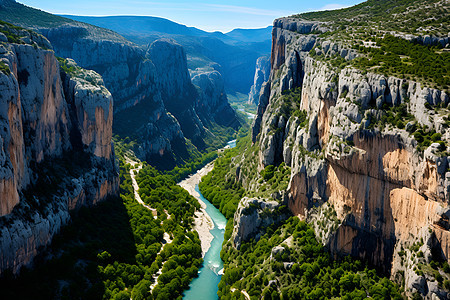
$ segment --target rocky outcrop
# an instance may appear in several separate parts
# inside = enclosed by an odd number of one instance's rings
[[[143,50],[115,33],[105,30],[98,32],[85,23],[75,23],[48,29],[40,29],[54,44],[55,51],[59,56],[73,58],[81,67],[93,69],[101,74],[105,82],[105,86],[110,90],[115,101],[115,112],[118,121],[115,126],[123,136],[135,136],[141,141],[134,150],[138,153],[140,159],[147,160],[154,164],[158,164],[157,160],[164,158],[169,161],[174,161],[173,155],[183,155],[186,149],[184,138],[190,138],[195,144],[202,143],[203,126],[194,109],[194,100],[198,95],[190,80],[187,66],[185,53],[182,47],[170,40],[158,40],[149,45],[147,50]],[[135,126],[129,127],[118,120],[132,118],[141,122]],[[140,116],[143,110],[147,111],[145,116]],[[172,165],[168,161],[167,166]]]
[[[223,78],[219,72],[215,71],[206,72],[195,75],[192,79],[192,83],[200,88],[198,99],[195,104],[195,109],[203,123],[207,124],[213,121],[220,125],[235,128],[233,129],[238,129],[239,125],[235,112],[231,107],[228,102],[227,96],[225,91]]]
[[[254,79],[254,82],[250,90],[248,102],[250,104],[254,104],[258,105],[259,101],[259,96],[263,83],[267,81],[269,79],[270,71],[270,61],[268,57],[266,56],[262,56],[257,59],[256,64]]]
[[[68,62],[69,73],[62,71],[53,51],[49,50],[50,43],[43,37],[31,32],[4,25],[3,30],[9,30],[22,39],[22,44],[2,42],[0,46],[0,63],[2,67],[0,74],[0,125],[2,129],[0,136],[0,215],[0,273],[9,268],[16,273],[23,265],[29,265],[39,250],[49,244],[52,238],[70,219],[69,211],[84,205],[92,205],[118,192],[118,174],[111,140],[112,130],[113,101],[111,95],[103,85],[102,79],[96,72],[83,70],[72,61]]]
[[[259,240],[259,238],[265,234],[265,229],[270,225],[279,223],[286,218],[286,212],[282,210],[282,205],[285,203],[272,200],[270,201],[259,199],[254,199],[245,197],[240,201],[234,216],[234,226],[231,238],[232,243],[235,248],[239,249],[242,243],[249,241],[251,239]]]
[[[260,103],[253,128],[253,139],[259,146],[259,168],[284,163],[291,167],[291,180],[288,188],[289,198],[287,203],[292,213],[313,223],[318,237],[332,252],[351,255],[362,258],[390,273],[393,279],[404,280],[408,293],[417,291],[425,297],[446,297],[446,292],[437,286],[430,274],[420,275],[415,269],[419,265],[442,259],[449,261],[448,250],[449,228],[446,224],[450,198],[448,176],[450,131],[442,117],[448,114],[449,95],[443,91],[427,87],[417,82],[358,70],[351,67],[333,68],[326,62],[326,58],[340,56],[346,60],[353,60],[359,54],[341,43],[319,38],[312,28],[318,28],[324,24],[298,23],[288,19],[279,19],[274,22],[270,85]],[[424,152],[411,132],[414,125],[439,133],[443,143],[431,144]],[[405,107],[414,120],[407,124],[382,124],[381,120],[388,107]],[[429,107],[442,107],[440,114]],[[328,219],[330,226],[323,226],[323,218]],[[315,59],[315,54],[321,55],[322,59]],[[326,209],[334,212],[325,214]],[[418,256],[419,247],[422,254]]]
[[[195,100],[198,96],[197,92],[190,79],[185,51],[180,45],[171,40],[162,39],[154,42],[150,45],[147,51],[147,55],[152,61],[156,68],[158,76],[158,89],[161,93],[165,108],[178,120],[185,136],[191,139],[195,142],[201,139],[201,135],[204,129],[202,124],[195,110],[194,104]]]
[[[187,159],[188,155],[186,137],[200,150],[207,148],[205,137],[211,135],[204,125],[195,109],[199,93],[190,81],[185,51],[182,47],[173,41],[165,39],[153,41],[147,48],[133,44],[118,34],[110,30],[42,12],[13,1],[5,1],[2,14],[7,21],[40,32],[52,42],[53,46],[47,40],[48,48],[52,48],[57,56],[74,59],[80,67],[93,70],[102,76],[105,85],[114,99],[114,132],[122,138],[129,138],[137,141],[134,149],[138,154],[140,159],[149,160],[151,164],[169,168],[174,167],[174,162]],[[23,15],[30,14],[43,21],[34,22],[26,18],[18,17],[21,12]],[[215,120],[204,120],[213,124]],[[231,110],[226,110],[228,117]],[[170,126],[162,129],[161,125]]]
[[[86,70],[79,68],[73,60],[68,59],[66,67],[76,70],[74,75],[63,73],[65,78],[64,87],[67,102],[75,111],[76,124],[81,135],[81,141],[84,149],[94,154],[95,157],[102,158],[107,160],[111,159],[112,151],[111,141],[112,139],[113,107],[113,100],[109,91],[105,88],[101,76],[94,71]]]

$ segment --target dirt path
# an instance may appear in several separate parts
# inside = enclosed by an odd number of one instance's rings
[[[154,218],[157,219],[157,211],[153,208],[143,202],[138,192],[139,188],[135,177],[139,172],[142,168],[142,163],[129,157],[130,156],[125,156],[126,163],[130,163],[132,167],[130,169],[130,174],[132,181],[132,187],[133,185],[135,199],[142,205],[151,211]],[[162,274],[162,268],[166,262],[165,260],[160,269],[156,273],[152,275],[154,282],[150,287],[151,292],[157,284],[159,276]],[[163,245],[157,254],[157,256],[163,251],[164,247],[172,242],[169,234],[164,231],[163,240]]]
[[[157,210],[144,203],[140,196],[138,192],[139,188],[139,187],[136,180],[136,176],[142,168],[142,163],[139,161],[134,160],[129,157],[130,156],[125,156],[126,163],[130,163],[131,164],[130,173],[135,198],[137,201],[139,203],[151,211],[154,218],[156,219],[157,217]]]
[[[152,275],[152,277],[154,281],[150,286],[150,291],[152,291],[158,283],[158,279],[161,274],[162,274],[162,270],[164,265],[167,261],[165,261],[161,266],[161,267],[156,273]],[[157,256],[163,251],[164,247],[172,242],[172,240],[169,235],[168,233],[164,232],[164,237],[165,243],[158,253],[157,252]]]
[[[249,294],[244,290],[239,291],[243,294],[246,299],[246,300],[250,300],[250,298]],[[230,290],[233,294],[236,290],[235,288],[230,288]]]

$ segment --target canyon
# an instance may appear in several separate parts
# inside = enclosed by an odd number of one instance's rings
[[[295,15],[273,21],[271,55],[258,57],[247,103],[259,105],[250,127],[229,104],[227,93],[231,86],[247,82],[249,62],[244,57],[227,66],[226,73],[212,60],[194,70],[192,49],[184,50],[193,41],[150,31],[131,34],[136,44],[111,30],[38,11],[11,0],[0,0],[0,18],[13,24],[0,21],[0,195],[0,274],[20,274],[21,268],[33,266],[34,257],[44,253],[58,234],[77,217],[77,212],[111,201],[123,209],[124,227],[117,231],[130,239],[131,245],[120,245],[118,254],[106,247],[86,245],[88,259],[76,258],[82,272],[95,274],[83,284],[94,290],[99,282],[102,297],[165,297],[173,291],[180,295],[197,272],[211,241],[211,220],[198,212],[206,210],[191,196],[207,195],[220,219],[220,228],[215,228],[214,238],[225,236],[221,254],[216,242],[213,253],[224,269],[211,281],[218,283],[219,297],[240,297],[321,294],[312,284],[302,291],[285,290],[326,273],[328,294],[344,296],[347,277],[356,273],[346,297],[363,281],[379,285],[375,270],[391,279],[384,279],[384,290],[396,295],[397,287],[405,298],[448,299],[450,279],[450,103],[447,68],[449,40],[444,21],[435,26],[432,20],[413,22],[415,11],[399,0],[395,11],[381,17],[377,12],[385,2],[371,0],[347,9]],[[436,74],[414,70],[417,51],[424,60],[436,70]],[[415,0],[419,12],[445,8],[446,0],[422,4]],[[238,139],[236,149],[216,151],[231,137]],[[226,37],[248,42],[245,30],[235,30]],[[245,69],[242,82],[231,82],[229,73]],[[209,164],[190,181],[184,178],[214,159],[215,165]],[[402,19],[391,30],[383,18]],[[49,261],[61,254],[56,247],[47,253]],[[56,293],[60,297],[67,284],[59,280]],[[363,287],[363,297],[375,295],[370,287]],[[197,32],[205,44],[217,43]],[[24,19],[15,12],[26,13],[37,18]],[[120,257],[123,246],[131,257]],[[414,33],[403,24],[410,22]]]
[[[350,66],[335,69],[326,62],[326,58],[338,57],[349,62],[361,55],[344,42],[320,37],[313,32],[329,32],[329,23],[299,20],[294,18],[281,18],[274,21],[270,78],[260,87],[258,112],[253,127],[253,141],[259,149],[256,156],[258,171],[262,171],[266,166],[284,164],[291,167],[289,185],[280,201],[294,214],[307,221],[315,228],[316,236],[332,253],[357,257],[379,267],[399,282],[403,281],[408,292],[417,292],[426,297],[446,297],[447,292],[437,287],[432,276],[415,273],[416,265],[442,259],[448,260],[450,180],[448,146],[450,131],[444,124],[450,100],[447,92],[425,86],[417,81],[362,71]],[[250,236],[238,232],[259,232],[269,225],[254,221],[243,221],[250,216],[262,221],[261,210],[255,210],[256,215],[243,215],[241,211],[257,200],[243,199],[235,216],[234,245],[237,247]],[[405,105],[414,120],[400,128],[396,126],[370,127],[383,113],[380,108],[401,106]],[[446,146],[443,150],[436,142],[423,150],[419,150],[418,143],[409,131],[413,123],[439,132]],[[250,190],[259,190],[258,177],[245,176],[255,166],[249,164],[246,156],[238,165],[241,170],[239,179]],[[290,110],[292,99],[285,95],[294,95],[299,115]],[[265,205],[272,205],[270,199],[264,199]],[[412,250],[418,244],[421,250]],[[421,256],[416,256],[417,251],[421,251]]]
[[[1,235],[0,239],[1,251],[0,268],[2,272],[8,269],[16,272],[23,266],[31,263],[39,248],[47,245],[61,228],[70,221],[70,211],[102,201],[111,196],[117,195],[119,180],[112,139],[113,101],[111,94],[104,86],[102,78],[95,72],[82,69],[72,60],[66,61],[67,65],[73,72],[67,73],[62,71],[47,39],[41,35],[3,24],[2,31],[20,37],[20,43],[9,43],[7,37],[1,32],[1,63],[3,67],[1,74],[2,123],[1,146],[1,182],[0,195]]]

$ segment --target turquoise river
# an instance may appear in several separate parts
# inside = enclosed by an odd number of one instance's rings
[[[220,257],[220,253],[224,239],[225,227],[227,222],[226,218],[222,215],[218,209],[205,198],[204,198],[199,189],[197,184],[195,189],[199,194],[201,199],[206,205],[206,212],[212,220],[214,224],[214,228],[209,232],[214,236],[210,247],[205,255],[203,266],[200,268],[198,277],[192,280],[189,290],[185,291],[183,299],[188,300],[207,300],[218,299],[217,293],[219,284],[223,270],[223,262]],[[228,142],[228,146],[233,149],[236,145],[236,140]]]
[[[215,227],[210,231],[214,238],[209,249],[205,254],[203,266],[199,269],[199,276],[192,281],[190,285],[190,289],[184,292],[184,296],[183,299],[192,300],[202,300],[217,299],[218,284],[219,284],[221,277],[221,271],[223,271],[223,262],[220,257],[220,253],[224,239],[225,226],[227,221],[225,217],[221,214],[219,210],[206,199],[203,196],[196,185],[196,190],[200,195],[201,200],[206,204],[206,211],[213,221]]]

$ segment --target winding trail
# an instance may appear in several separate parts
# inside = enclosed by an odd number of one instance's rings
[[[244,290],[240,290],[240,291],[244,296],[246,299],[246,300],[250,300],[251,299],[248,293]],[[230,288],[230,290],[233,294],[236,290],[236,288]]]
[[[138,192],[139,188],[138,184],[136,180],[136,175],[142,168],[142,163],[138,161],[132,159],[128,156],[125,156],[125,158],[126,162],[131,164],[130,173],[135,198],[137,201],[139,203],[151,211],[154,218],[156,219],[157,217],[157,210],[144,203],[140,196]]]
[[[144,203],[140,196],[138,192],[139,188],[135,177],[139,172],[142,168],[142,163],[129,157],[130,156],[125,156],[126,163],[130,163],[132,167],[130,169],[130,175],[132,180],[132,184],[134,192],[134,196],[138,203],[151,211],[154,219],[157,219],[157,210]],[[164,265],[167,261],[164,261],[160,269],[156,273],[152,275],[154,281],[150,287],[151,292],[157,284],[159,276],[162,274],[162,269]],[[163,245],[157,254],[157,257],[163,251],[164,247],[172,242],[172,240],[167,232],[164,232],[163,237]]]

